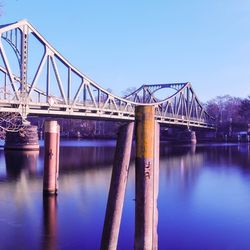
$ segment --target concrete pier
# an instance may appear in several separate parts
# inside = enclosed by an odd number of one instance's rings
[[[136,197],[135,220],[135,249],[143,249],[148,250],[157,249],[158,246],[157,227],[158,216],[157,205],[159,170],[159,128],[155,121],[155,106],[137,106],[135,114],[136,128]]]
[[[176,143],[180,143],[195,144],[197,143],[196,132],[189,129],[185,129],[187,130],[178,131],[176,134]]]
[[[121,220],[123,207],[128,174],[132,143],[133,137],[134,123],[132,122],[121,127],[118,133],[115,155],[112,174],[109,193],[106,211],[104,226],[102,235],[101,248],[103,250],[110,249],[108,250],[113,250],[117,249],[118,238]]]
[[[45,146],[44,165],[43,190],[44,194],[55,194],[57,193],[58,185],[59,163],[59,126],[57,122],[58,121],[45,121],[45,130],[44,128],[45,137],[44,148]]]
[[[6,134],[4,149],[7,150],[39,150],[37,126],[29,125],[28,125],[19,129],[19,131],[14,131],[16,132],[11,131],[7,131]]]
[[[190,136],[191,142],[192,144],[196,144],[197,143],[196,132],[194,131],[190,131]]]

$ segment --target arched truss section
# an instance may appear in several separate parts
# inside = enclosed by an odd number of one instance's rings
[[[157,84],[143,85],[133,92],[123,98],[130,100],[134,102],[145,103],[152,103],[161,102],[153,94],[159,90],[167,88],[173,89],[177,91],[181,89],[185,85],[188,83],[168,83],[166,84]]]
[[[190,81],[185,83],[173,83],[163,84],[147,85],[143,85],[132,93],[126,96],[127,99],[135,102],[144,103],[156,103],[156,114],[159,121],[170,123],[175,123],[178,118],[178,122],[182,122],[189,125],[189,121],[202,121],[210,124],[214,123],[214,119],[206,112],[203,106],[196,95],[192,87]],[[168,97],[163,100],[158,100],[154,95],[157,91],[166,88],[170,88],[176,90],[176,93]],[[165,118],[168,117],[168,119]]]
[[[174,123],[177,125],[183,125],[209,128],[212,126],[209,117],[200,104],[189,83],[153,85],[145,85],[130,95],[125,98],[121,98],[110,93],[81,72],[76,68],[45,40],[45,39],[32,25],[25,20],[14,23],[0,26],[0,112],[18,112],[24,117],[30,114],[53,116],[74,117],[86,117],[98,119],[133,120],[134,116],[135,106],[142,102],[150,105],[154,104],[156,107],[156,116],[159,121],[163,123]],[[176,94],[162,101],[158,101],[153,94],[158,90],[166,87],[176,89]],[[12,63],[13,59],[7,52],[6,43],[11,48],[15,56],[16,64]],[[141,98],[141,91],[143,94]]]

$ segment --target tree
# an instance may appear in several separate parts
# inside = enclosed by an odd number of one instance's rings
[[[240,105],[242,100],[240,98],[234,97],[227,95],[223,96],[218,96],[215,98],[207,102],[206,105],[207,112],[216,119],[217,124],[221,124],[234,121],[235,122],[240,122],[241,118],[239,114]]]
[[[122,92],[122,96],[125,97],[129,95],[134,92],[137,88],[135,87],[130,87],[128,88],[123,91]]]
[[[0,115],[0,140],[4,140],[6,135],[6,132],[16,132],[20,131],[24,129],[24,125],[21,117],[20,114],[16,113],[11,113],[1,112]]]
[[[250,96],[247,96],[249,97],[242,100],[241,101],[239,109],[239,114],[243,121],[244,122],[249,124],[250,122]]]

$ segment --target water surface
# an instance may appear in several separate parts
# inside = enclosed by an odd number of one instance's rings
[[[43,160],[44,150],[42,146],[39,154],[34,152],[5,152],[0,148],[0,249],[99,249],[111,174],[115,145],[115,141],[61,141],[59,195],[55,197],[43,198],[42,193]],[[158,201],[159,215],[158,231],[159,235],[159,249],[250,249],[250,146],[246,144],[213,144],[215,145],[179,146],[161,145],[160,172],[160,189]],[[132,160],[130,170],[119,240],[119,249],[133,249],[134,221],[134,160]]]

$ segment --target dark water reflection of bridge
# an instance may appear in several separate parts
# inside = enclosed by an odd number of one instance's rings
[[[66,212],[64,201],[65,197],[71,197],[70,200],[74,203],[73,207],[79,206],[79,211],[86,211],[89,200],[89,196],[93,191],[89,189],[101,190],[106,195],[94,197],[95,201],[102,199],[98,209],[100,214],[96,215],[99,219],[93,219],[99,229],[93,229],[96,236],[92,243],[87,234],[85,238],[85,247],[98,245],[100,241],[101,231],[104,215],[107,194],[109,186],[113,158],[115,147],[115,142],[90,142],[84,145],[80,142],[62,142],[60,157],[59,197],[55,198],[49,198],[42,201],[40,195],[34,199],[34,195],[41,194],[42,190],[43,160],[43,148],[41,148],[40,153],[34,152],[16,152],[12,151],[6,152],[0,150],[0,202],[12,202],[18,211],[18,215],[29,213],[29,216],[36,221],[37,216],[42,217],[42,234],[35,232],[35,238],[39,236],[39,240],[34,240],[34,246],[39,241],[44,249],[55,249],[57,245],[64,246],[64,244],[58,235],[62,234],[62,228],[58,228],[64,220],[61,216],[63,208]],[[193,146],[178,145],[180,146],[161,144],[160,171],[160,192],[162,192],[161,183],[175,183],[180,193],[188,200],[193,191],[201,173],[203,168],[217,168],[216,171],[225,171],[225,168],[233,168],[239,165],[239,171],[250,176],[250,145],[246,144],[225,145],[201,145]],[[121,227],[121,240],[126,249],[130,248],[133,241],[133,237],[132,233],[126,231],[126,227]],[[19,219],[9,219],[7,223],[11,223],[12,229],[8,233],[18,230],[18,225],[16,224]],[[163,212],[166,208],[166,205],[160,195],[159,204],[160,220]],[[131,205],[133,193],[133,185],[128,185],[129,201],[127,197],[127,203]],[[131,169],[129,179],[130,182],[134,182],[134,157],[131,163]],[[161,236],[161,230],[162,224],[160,224],[159,231]],[[8,246],[6,242],[3,241],[4,246]],[[128,209],[125,203],[125,210]]]
[[[229,167],[235,164],[240,165],[243,171],[248,171],[250,163],[250,144],[229,144],[213,145],[181,145],[175,146],[170,144],[162,143],[160,150],[161,160],[161,168],[166,168],[166,173],[168,174],[172,172],[172,170],[183,172],[183,176],[187,171],[186,166],[191,166],[193,170],[194,170],[200,167],[205,167],[204,163],[212,159],[212,163],[217,162],[218,166],[223,164]],[[84,145],[72,146],[72,143],[63,143],[60,149],[60,174],[65,174],[75,172],[84,172],[94,170],[111,168],[113,160],[115,147],[115,142],[110,141],[107,145],[95,146],[95,144],[88,146]],[[11,180],[18,180],[23,173],[29,178],[43,175],[43,162],[44,148],[41,146],[40,153],[37,151],[0,151],[0,161],[2,166],[0,173],[0,181]],[[134,160],[134,147],[133,150],[131,163],[133,166]],[[5,165],[5,172],[3,165]]]

